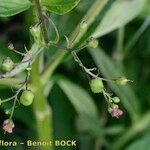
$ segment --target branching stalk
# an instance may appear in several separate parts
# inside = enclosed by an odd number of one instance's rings
[[[61,62],[63,59],[66,54],[67,56],[67,52],[65,51],[58,51],[54,57],[53,56],[53,60],[56,60],[54,61],[50,61],[50,62],[44,71],[41,77],[41,82],[44,84],[42,85],[46,85],[47,81],[53,73],[54,71]],[[82,20],[86,21],[87,25],[88,28],[93,22],[96,16],[100,13],[102,9],[108,1],[109,0],[96,0],[95,2],[83,18]],[[80,22],[79,24],[76,28],[73,33],[70,37],[69,39],[70,43],[70,47],[72,48],[81,38],[84,35],[86,31],[84,30],[79,33],[81,34],[77,34],[79,30],[79,28]],[[79,36],[76,36],[77,35]],[[74,40],[75,39],[77,40]]]

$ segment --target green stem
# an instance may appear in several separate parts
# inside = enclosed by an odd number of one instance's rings
[[[30,51],[27,52],[26,55],[21,62],[16,65],[15,66],[11,71],[1,74],[0,75],[0,79],[13,77],[14,76],[17,74],[18,74],[23,71],[29,67],[29,64],[33,64],[32,63],[35,59],[38,54],[43,50],[43,47],[38,45],[35,43],[34,43],[31,48]]]
[[[17,100],[17,98],[15,98],[14,101],[12,108],[10,117],[9,118],[11,121],[14,113],[14,112]]]
[[[38,17],[38,18],[41,23],[41,27],[43,34],[43,36],[46,44],[48,42],[48,38],[46,29],[45,20],[43,16],[42,11],[39,0],[35,0],[36,10]]]
[[[40,76],[39,78],[40,71],[39,67],[40,59],[40,55],[41,55],[40,53],[36,60],[33,64],[31,74],[31,86],[33,87],[35,95],[35,100],[33,104],[34,112],[36,120],[37,129],[38,135],[39,140],[42,141],[51,141],[53,140],[52,131],[52,120],[51,109],[44,94],[44,89],[40,81]],[[41,20],[41,28],[43,32],[43,37],[46,43],[48,42],[48,38],[46,30],[45,21],[42,12],[41,7],[39,1],[40,0],[35,0],[36,7],[36,11],[38,14],[38,18],[40,22]],[[43,145],[42,150],[51,150],[54,148],[50,146],[44,146]]]
[[[34,112],[36,120],[37,129],[38,135],[39,140],[42,141],[51,141],[53,140],[52,131],[52,118],[51,109],[44,94],[44,90],[42,85],[40,81],[39,72],[39,56],[34,63],[32,67],[31,76],[31,81],[32,81],[31,85],[34,90],[35,95],[35,99],[33,104]],[[43,148],[42,146],[42,150],[51,150],[54,148],[50,146],[44,146]]]
[[[20,85],[21,87],[22,79],[12,78],[3,78],[1,79],[0,80],[0,85],[5,85],[3,86],[11,87],[17,89],[19,89]]]
[[[11,112],[9,119],[12,120],[12,119],[16,105],[18,98],[19,93],[24,89],[25,84],[24,83],[14,96],[14,100]]]

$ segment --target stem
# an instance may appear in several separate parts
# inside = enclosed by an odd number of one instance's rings
[[[98,76],[99,74],[96,75],[90,71],[96,70],[96,68],[92,68],[90,69],[86,68],[80,59],[75,51],[72,51],[71,53],[74,59],[84,71],[86,74],[89,80],[91,79],[90,76],[93,78],[99,78],[104,81],[110,82],[114,82],[114,80],[106,79],[107,78],[102,78]]]
[[[4,103],[10,101],[16,97],[15,95],[13,96],[1,101],[1,103]]]
[[[51,109],[44,94],[44,90],[42,85],[40,81],[39,72],[39,57],[41,56],[38,56],[38,57],[34,63],[32,67],[31,74],[31,82],[32,80],[31,86],[33,87],[35,95],[35,99],[33,104],[34,112],[36,120],[37,131],[38,133],[38,137],[40,141],[51,141],[53,140],[52,131],[52,118]],[[46,146],[42,147],[42,150],[50,150],[54,149],[50,146]]]
[[[42,11],[39,0],[35,0],[35,3],[38,16],[39,21],[41,21],[41,27],[43,34],[43,36],[46,44],[48,42],[48,38],[46,29],[45,20],[43,16]]]
[[[109,107],[111,102],[111,97],[110,96],[105,90],[105,88],[102,93],[103,93],[105,99],[108,105]]]
[[[23,82],[22,81],[21,79],[13,78],[2,78],[4,79],[0,79],[0,85],[2,85],[10,87],[17,89],[22,85],[19,85]]]
[[[14,101],[11,112],[9,119],[12,120],[12,119],[14,112],[17,100],[18,100],[18,94],[23,90],[26,83],[21,86],[21,87],[13,97],[15,98]],[[12,97],[11,96],[11,98],[12,98]],[[8,100],[8,99],[7,98],[7,100]]]
[[[12,120],[12,119],[14,112],[17,100],[17,98],[15,98],[12,108],[11,114],[9,119]]]
[[[71,53],[74,59],[84,71],[86,74],[88,79],[90,80],[90,77],[88,72],[87,72],[85,67],[80,59],[76,53],[77,52],[72,51]]]
[[[86,47],[88,45],[83,45],[80,47],[76,49],[66,47],[66,46],[59,45],[54,43],[49,42],[48,45],[52,45],[58,48],[64,49],[65,50],[71,53],[74,59],[84,71],[86,74],[89,80],[90,80],[90,76],[94,78],[97,78],[99,76],[97,75],[96,75],[90,71],[96,70],[96,68],[89,69],[84,66],[84,65],[78,56],[76,52],[76,50],[80,50]],[[115,81],[113,80],[107,79],[99,77],[100,79],[106,81],[111,82]]]
[[[7,78],[15,76],[17,74],[18,74],[28,68],[29,64],[32,64],[36,57],[43,49],[43,47],[38,45],[34,43],[32,46],[31,50],[27,52],[26,56],[25,56],[21,62],[15,65],[15,66],[11,71],[1,74],[0,75],[0,80],[3,78]]]

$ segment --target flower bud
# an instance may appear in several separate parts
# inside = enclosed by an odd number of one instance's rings
[[[5,112],[6,116],[7,115],[11,114],[11,109],[6,109]]]
[[[12,133],[13,131],[13,129],[15,126],[12,120],[8,119],[4,121],[3,124],[3,130],[8,133]]]
[[[112,99],[114,103],[119,103],[120,102],[120,98],[119,97],[116,97],[112,98]]]
[[[98,40],[92,37],[87,40],[87,44],[89,48],[97,48],[99,43]]]
[[[14,65],[14,64],[10,57],[8,57],[4,60],[3,60],[1,68],[3,71],[7,72],[13,69]]]
[[[80,24],[80,29],[83,30],[87,29],[87,22],[86,21],[82,21]]]
[[[90,86],[93,93],[101,93],[103,90],[104,86],[102,80],[99,78],[94,78],[96,79],[92,79],[90,82]]]
[[[131,80],[129,80],[124,77],[121,77],[115,80],[116,84],[121,85],[125,85],[129,82],[131,82]]]
[[[120,107],[116,104],[112,103],[111,106],[111,108],[115,109]]]

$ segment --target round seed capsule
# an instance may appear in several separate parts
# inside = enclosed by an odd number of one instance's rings
[[[102,80],[99,78],[94,78],[96,79],[92,79],[90,82],[90,86],[93,93],[101,93],[103,90],[104,86]]]
[[[12,69],[14,66],[14,64],[10,57],[7,57],[2,63],[1,69],[3,69],[1,70],[7,72],[11,70],[12,70]]]
[[[20,103],[25,106],[28,106],[32,104],[34,97],[34,96],[33,92],[29,90],[26,90],[22,92],[20,99]]]
[[[116,97],[112,98],[112,99],[114,103],[119,103],[120,102],[120,98],[119,97]]]

